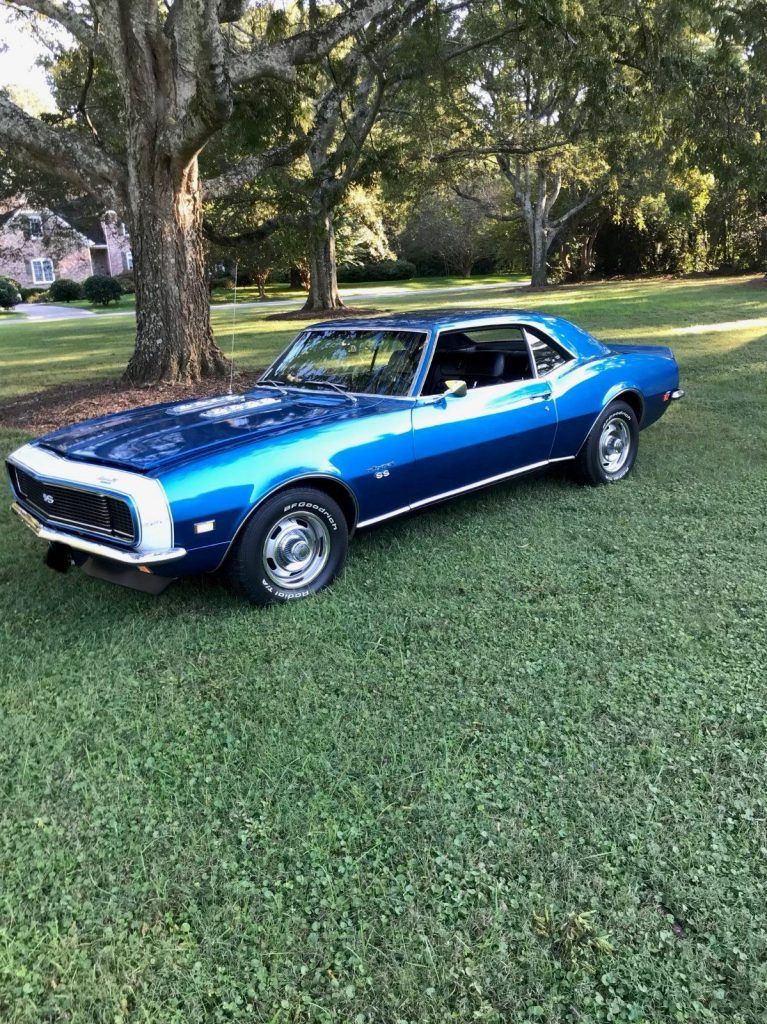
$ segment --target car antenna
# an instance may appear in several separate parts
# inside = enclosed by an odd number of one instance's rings
[[[238,265],[238,260],[235,260],[234,269],[234,298],[232,310],[231,336],[230,357],[230,370],[229,395],[233,394],[234,355],[235,339],[235,333],[237,306]]]

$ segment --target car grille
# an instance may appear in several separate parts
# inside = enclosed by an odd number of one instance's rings
[[[15,487],[20,497],[46,520],[113,537],[120,540],[133,542],[135,538],[135,529],[129,505],[122,499],[98,493],[41,481],[16,466],[10,466]]]

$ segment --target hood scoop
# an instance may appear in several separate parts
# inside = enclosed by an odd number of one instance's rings
[[[233,396],[229,395],[196,399],[169,406],[165,408],[165,414],[173,416],[199,412],[206,409],[218,406],[232,401]]]
[[[208,418],[215,418],[227,416],[233,416],[253,410],[281,403],[279,398],[266,397],[268,398],[255,399],[235,402],[230,404],[207,409],[199,414],[203,417]]]

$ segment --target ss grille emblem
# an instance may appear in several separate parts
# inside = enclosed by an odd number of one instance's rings
[[[50,494],[44,491],[42,496],[44,501],[49,505],[54,503],[54,497]]]

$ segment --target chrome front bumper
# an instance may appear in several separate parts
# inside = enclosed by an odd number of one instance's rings
[[[137,551],[125,550],[92,541],[46,526],[15,502],[11,506],[12,511],[40,538],[53,543],[59,543],[68,547],[99,557],[131,566],[149,565],[179,559],[186,555],[186,549],[178,547],[160,551]]]

